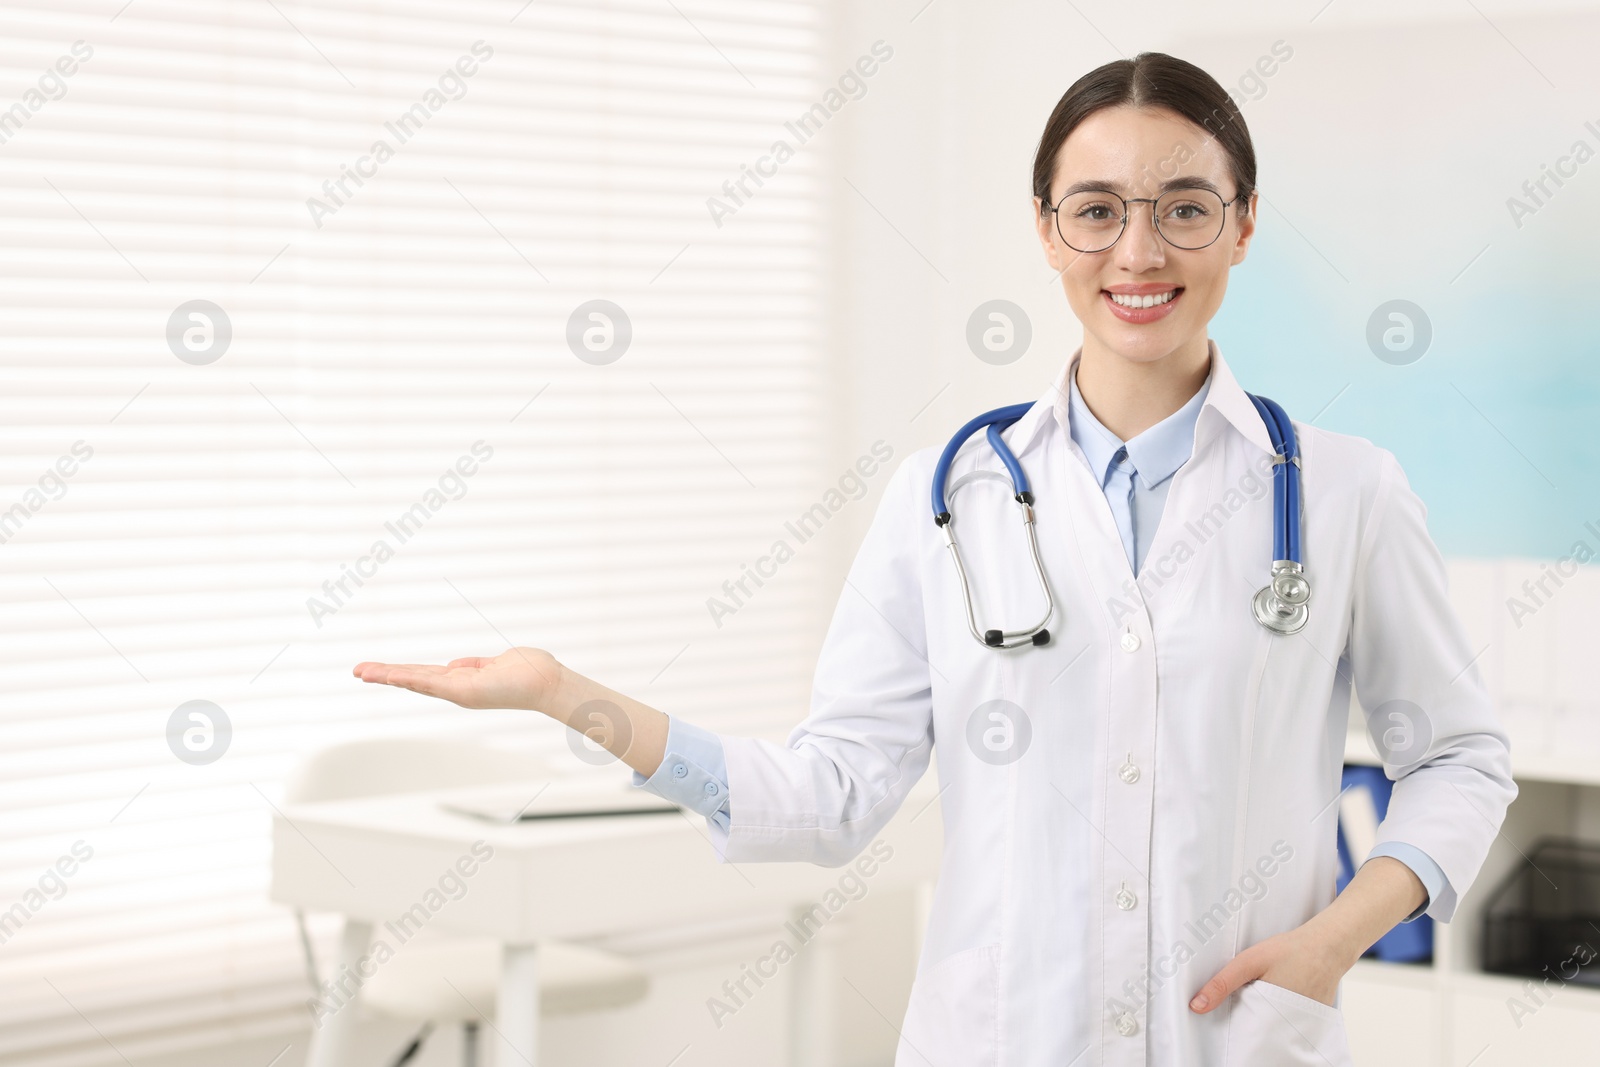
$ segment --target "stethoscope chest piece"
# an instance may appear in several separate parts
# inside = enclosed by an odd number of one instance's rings
[[[1287,636],[1298,632],[1305,626],[1309,616],[1308,602],[1311,588],[1300,563],[1288,560],[1275,560],[1272,566],[1272,581],[1254,595],[1252,604],[1255,617],[1262,626],[1278,634]]]

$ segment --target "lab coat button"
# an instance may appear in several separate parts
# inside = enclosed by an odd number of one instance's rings
[[[1123,635],[1121,639],[1121,646],[1124,651],[1131,653],[1135,651],[1140,647],[1141,641],[1137,634],[1127,630]]]
[[[1138,767],[1129,760],[1123,763],[1119,768],[1118,774],[1122,781],[1128,784],[1133,784],[1140,778],[1140,772]]]
[[[687,776],[687,768],[685,764],[679,763],[672,766],[672,773],[675,778],[683,778]]]
[[[1125,886],[1116,894],[1115,899],[1117,905],[1120,909],[1125,911],[1133,909],[1136,905],[1137,901],[1136,895]]]
[[[1124,1012],[1116,1017],[1115,1026],[1118,1033],[1123,1036],[1133,1036],[1138,1030],[1138,1024],[1131,1013]]]

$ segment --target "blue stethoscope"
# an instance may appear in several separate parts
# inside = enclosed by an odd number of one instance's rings
[[[1032,402],[998,408],[973,419],[960,428],[941,453],[932,478],[932,504],[935,524],[942,530],[959,575],[970,631],[980,643],[992,648],[1012,648],[1028,643],[1043,646],[1051,641],[1047,627],[1056,609],[1038,546],[1033,508],[1034,499],[1026,473],[1000,434],[1033,407]],[[976,618],[968,579],[954,535],[953,518],[945,495],[949,469],[958,450],[979,428],[986,428],[988,441],[1006,467],[1019,504],[1037,577],[1045,598],[1045,613],[1039,624],[1020,630],[979,629]],[[1256,621],[1271,632],[1282,635],[1295,634],[1306,625],[1311,589],[1301,561],[1300,524],[1301,501],[1299,476],[1301,464],[1293,425],[1283,409],[1271,399],[1247,393],[1265,423],[1274,452],[1274,535],[1270,582],[1253,596],[1252,606]]]

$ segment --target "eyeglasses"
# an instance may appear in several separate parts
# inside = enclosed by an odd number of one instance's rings
[[[1152,203],[1154,227],[1159,235],[1174,248],[1196,250],[1209,246],[1221,235],[1228,205],[1244,199],[1241,195],[1225,201],[1216,193],[1202,189],[1173,189],[1156,198],[1137,198],[1128,200],[1108,191],[1093,190],[1067,194],[1054,206],[1046,205],[1043,210],[1055,213],[1057,232],[1069,248],[1082,253],[1101,252],[1113,246],[1125,231],[1131,204]]]

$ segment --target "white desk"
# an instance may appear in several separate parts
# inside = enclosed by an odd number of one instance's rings
[[[538,941],[578,939],[815,904],[847,870],[802,864],[718,864],[701,815],[677,813],[529,821],[507,826],[443,811],[438,801],[481,791],[474,788],[287,806],[274,820],[271,898],[311,912],[338,912],[347,917],[339,961],[353,972],[371,944],[375,925],[394,921],[414,905],[479,840],[493,848],[493,857],[466,879],[466,896],[446,903],[426,923],[435,932],[498,938],[506,948],[493,1028],[484,1028],[494,1067],[536,1065],[538,1028]],[[893,848],[893,856],[865,880],[871,892],[914,889],[937,877],[942,834],[934,772],[931,768],[880,837]],[[799,1064],[832,1063],[826,1006],[831,952],[807,949],[792,962],[797,1014],[791,1058]],[[317,1029],[307,1067],[356,1067],[348,1051],[359,1004],[347,1003]]]

